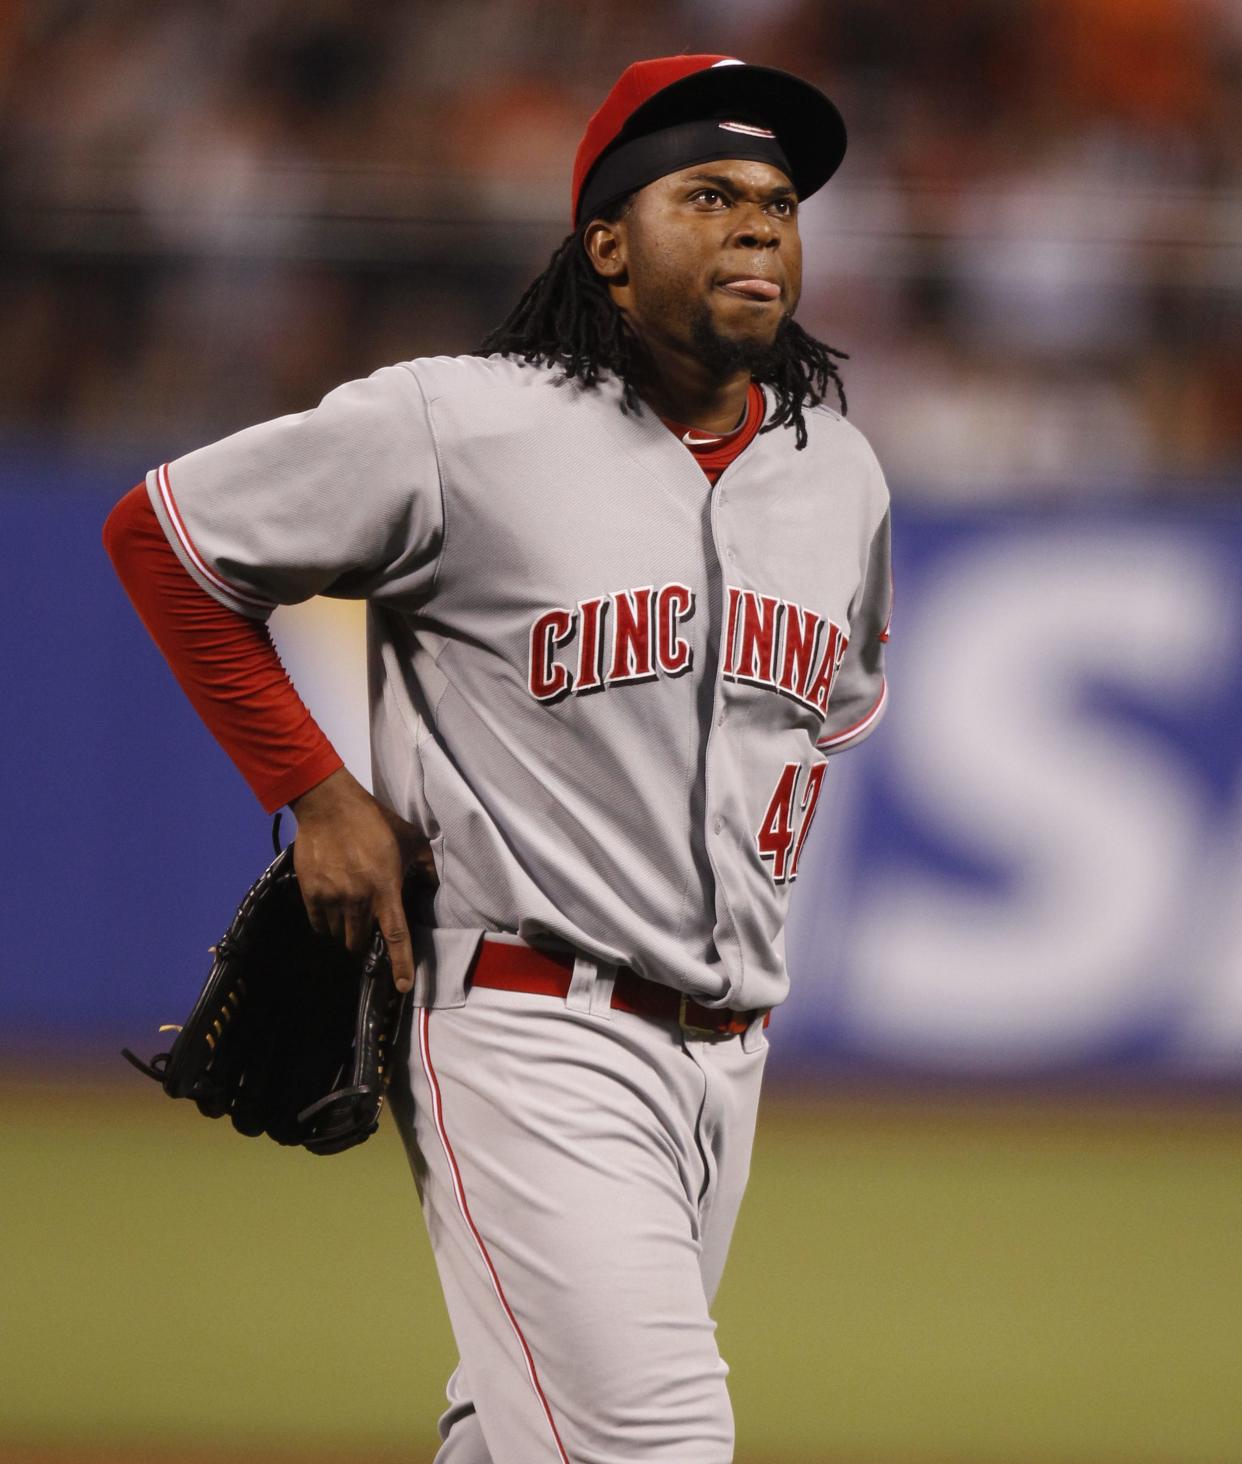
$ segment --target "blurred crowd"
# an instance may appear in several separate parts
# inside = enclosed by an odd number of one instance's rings
[[[847,118],[852,148],[840,175],[803,210],[809,264],[801,320],[852,358],[844,370],[852,416],[873,440],[899,492],[958,497],[1236,489],[1242,482],[1242,14],[1238,0],[625,0],[12,0],[0,8],[0,435],[80,446],[126,440],[163,456],[266,416],[307,407],[337,382],[411,355],[468,351],[502,315],[565,232],[570,162],[585,119],[629,60],[684,50],[722,52],[795,71],[825,87]]]

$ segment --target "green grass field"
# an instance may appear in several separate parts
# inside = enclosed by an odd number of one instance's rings
[[[738,1420],[738,1464],[1233,1464],[1242,1459],[1242,1110],[966,1102],[878,1096],[796,1102],[786,1093],[764,1112],[751,1187],[718,1310]],[[240,1137],[122,1076],[113,1086],[0,1086],[0,1160],[4,1186],[3,1309],[0,1313],[0,1459],[119,1460],[273,1458],[430,1461],[442,1384],[455,1356],[403,1156],[391,1130],[351,1154],[324,1160]]]

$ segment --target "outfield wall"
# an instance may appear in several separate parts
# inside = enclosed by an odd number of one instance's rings
[[[1156,1078],[1242,1077],[1242,504],[1193,499],[977,511],[927,507],[898,487],[890,714],[869,742],[833,765],[802,865],[788,941],[795,994],[774,1028],[774,1064],[820,1071],[1059,1075],[1118,1070]],[[107,506],[147,466],[141,459],[104,472],[29,452],[3,458],[6,612],[0,621],[9,702],[1,738],[7,803],[0,996],[0,1055],[70,1040],[86,1052],[136,1040],[185,1007],[206,969],[206,948],[268,850],[268,822],[182,699],[133,617],[98,544]],[[321,601],[277,616],[278,639],[309,700],[355,770],[366,772],[360,608]]]

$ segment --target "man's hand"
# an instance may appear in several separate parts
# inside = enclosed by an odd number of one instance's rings
[[[352,952],[362,953],[370,941],[373,922],[378,923],[389,951],[394,982],[399,990],[408,991],[413,986],[414,970],[411,942],[402,901],[404,872],[415,862],[434,872],[429,845],[415,827],[380,803],[343,767],[290,803],[299,825],[294,847],[294,864],[312,928],[342,941]]]

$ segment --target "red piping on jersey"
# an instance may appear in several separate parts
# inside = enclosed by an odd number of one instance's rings
[[[879,696],[873,706],[857,721],[841,731],[828,737],[817,739],[816,747],[822,750],[834,747],[863,731],[879,715],[887,697],[887,684],[884,680]]]
[[[429,1008],[423,1007],[418,1010],[418,1026],[420,1058],[431,1091],[433,1116],[438,1136],[449,1167],[456,1202],[486,1269],[493,1289],[523,1354],[527,1373],[552,1435],[561,1464],[569,1464],[569,1460],[555,1424],[548,1401],[541,1385],[531,1351],[505,1295],[491,1257],[470,1212],[460,1171],[444,1124],[442,1096],[430,1053],[429,1028]]]
[[[196,548],[177,507],[171,487],[168,464],[164,463],[159,469],[156,476],[161,499],[179,540],[195,567],[211,584],[224,593],[265,612],[270,612],[274,607],[273,603],[240,589],[227,581],[211,568]]]
[[[343,762],[298,695],[282,665],[265,622],[243,615],[216,600],[189,574],[165,534],[144,486],[139,484],[116,505],[105,524],[103,539],[122,585],[200,717],[234,763],[269,813],[311,788],[342,766]]]

